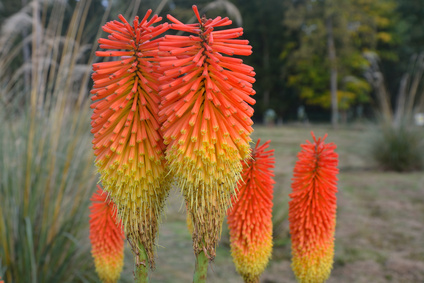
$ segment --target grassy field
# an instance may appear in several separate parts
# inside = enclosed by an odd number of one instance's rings
[[[261,282],[296,282],[290,267],[290,245],[287,213],[292,171],[296,160],[296,154],[300,149],[299,144],[311,139],[310,133],[312,129],[318,137],[328,133],[327,142],[336,142],[340,168],[334,269],[328,282],[424,282],[424,176],[422,172],[404,173],[391,173],[378,170],[369,157],[368,151],[375,129],[367,126],[355,126],[333,130],[328,126],[294,125],[274,128],[256,127],[253,137],[255,142],[259,137],[264,141],[271,139],[271,148],[275,149],[276,164],[275,173],[276,177],[274,210],[275,234],[273,258],[267,269],[261,278]],[[185,226],[185,212],[182,206],[182,199],[177,191],[170,194],[166,214],[160,231],[157,263],[157,270],[151,273],[151,282],[191,282],[194,265],[194,257],[191,247],[191,238]],[[211,266],[208,276],[208,282],[242,282],[235,269],[230,256],[228,230],[224,231],[215,261]],[[122,282],[132,282],[132,257],[128,251]]]

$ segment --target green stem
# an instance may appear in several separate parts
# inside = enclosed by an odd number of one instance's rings
[[[203,251],[197,255],[196,260],[195,270],[194,274],[193,283],[204,283],[206,282],[208,266],[209,261],[207,257]]]
[[[245,278],[245,277],[243,278],[245,283],[257,283],[261,282],[259,280],[259,276],[251,278]]]
[[[149,266],[147,254],[145,250],[143,245],[140,243],[138,246],[138,251],[139,255],[135,257],[135,282],[140,283],[148,283],[148,268]]]

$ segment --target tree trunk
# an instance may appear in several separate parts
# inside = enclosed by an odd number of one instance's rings
[[[333,128],[337,128],[338,124],[338,109],[337,86],[337,75],[336,54],[333,33],[333,22],[332,15],[329,15],[326,21],[327,37],[328,57],[329,55],[330,69],[331,74],[330,77],[330,81],[331,103],[331,121]]]
[[[397,100],[394,116],[393,125],[396,128],[400,127],[401,123],[404,122],[403,120],[406,113],[405,108],[407,97],[407,86],[409,82],[409,74],[405,73],[402,77],[400,84]]]
[[[267,38],[265,34],[263,36],[263,44],[264,48],[263,59],[263,67],[264,73],[268,75],[270,70],[269,46]],[[265,83],[266,81],[266,84],[263,95],[264,95],[263,100],[263,104],[265,109],[268,109],[270,100],[269,78],[266,78]]]

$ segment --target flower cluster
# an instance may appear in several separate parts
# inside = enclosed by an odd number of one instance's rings
[[[121,15],[119,21],[108,22],[102,29],[110,35],[99,40],[100,47],[107,50],[95,53],[101,57],[109,57],[110,61],[93,64],[92,117],[93,148],[96,158],[95,162],[104,188],[116,204],[118,216],[122,221],[128,239],[136,254],[140,242],[147,253],[151,267],[154,267],[154,241],[158,228],[158,220],[170,187],[171,181],[175,179],[185,198],[190,219],[193,226],[193,244],[196,254],[204,251],[210,259],[214,258],[216,245],[221,233],[222,222],[238,182],[241,178],[242,162],[250,157],[250,135],[253,131],[251,118],[255,101],[250,97],[256,93],[251,86],[255,80],[253,68],[232,55],[250,55],[252,52],[247,40],[236,39],[244,33],[242,28],[215,30],[231,24],[230,19],[218,17],[214,19],[201,18],[197,8],[192,6],[199,23],[184,24],[168,14],[169,23],[157,24],[162,19],[155,14],[149,21],[150,9],[141,21],[137,16],[131,24]],[[168,35],[158,37],[169,29],[192,33],[187,36]]]
[[[267,150],[269,146],[270,140],[259,147],[260,141],[259,139],[251,155],[253,157],[244,163],[242,177],[243,182],[239,182],[237,195],[233,196],[232,201],[232,206],[228,211],[228,223],[230,231],[231,248],[233,259],[235,263],[237,271],[241,274],[246,282],[259,282],[259,277],[265,269],[271,255],[272,249],[272,211],[273,187],[274,181],[272,178],[274,175],[272,171],[275,161],[273,154],[274,150]]]
[[[220,29],[231,24],[229,18],[208,19],[204,16],[200,17],[197,7],[192,7],[198,22],[186,25],[168,14],[169,23],[157,24],[162,19],[155,14],[149,21],[150,9],[141,21],[137,16],[131,24],[121,15],[119,21],[108,22],[103,28],[109,37],[99,39],[100,47],[107,50],[95,53],[101,57],[109,57],[109,61],[93,64],[92,117],[93,148],[100,177],[108,197],[99,189],[92,199],[90,231],[96,267],[102,280],[113,282],[118,279],[123,259],[123,235],[120,222],[116,225],[116,215],[122,223],[136,256],[141,245],[148,256],[150,267],[154,267],[154,245],[160,216],[173,179],[181,190],[187,207],[188,223],[192,233],[195,255],[204,252],[209,259],[213,259],[227,209],[232,253],[237,270],[247,282],[256,282],[268,263],[272,249],[273,168],[274,164],[273,150],[267,150],[270,142],[250,148],[254,99],[252,97],[255,71],[234,55],[248,56],[253,52],[247,40],[237,39],[244,33],[242,28]],[[314,142],[302,145],[294,171],[289,215],[294,273],[300,282],[324,282],[328,277],[332,269],[335,229],[338,155],[334,151],[336,145],[323,143],[326,137],[316,139],[312,132]],[[185,32],[190,35],[160,35],[169,29]]]
[[[112,201],[108,199],[106,191],[105,193],[98,185],[98,189],[93,195],[91,199],[92,203],[90,207],[90,239],[92,246],[92,254],[94,259],[96,270],[100,278],[104,282],[117,282],[123,267],[124,259],[124,233],[122,225],[117,219],[116,210]]]
[[[314,142],[301,145],[302,149],[298,156],[298,160],[295,165],[292,186],[293,191],[290,195],[291,200],[289,203],[289,215],[290,229],[292,244],[292,268],[299,282],[324,282],[329,276],[332,268],[334,249],[334,236],[336,221],[336,207],[337,177],[338,154],[334,152],[336,145],[332,143],[328,144],[323,143],[326,137],[316,139],[312,132]]]
[[[102,30],[110,34],[107,39],[103,38],[99,39],[100,47],[106,49],[119,49],[120,51],[109,50],[96,52],[97,56],[110,57],[115,60],[93,64],[94,72],[92,76],[94,83],[92,92],[94,102],[91,106],[94,110],[92,117],[93,146],[98,169],[103,186],[113,199],[118,209],[118,216],[123,222],[127,236],[133,242],[141,241],[149,257],[150,265],[154,265],[153,257],[154,242],[157,232],[158,220],[170,187],[170,178],[167,174],[164,152],[165,146],[160,132],[159,113],[158,79],[160,75],[157,71],[156,61],[158,49],[158,43],[161,39],[153,39],[168,29],[168,23],[152,26],[162,19],[155,14],[148,22],[151,9],[140,22],[137,16],[132,24],[128,23],[124,17],[120,15],[120,21],[114,21],[106,23]]]
[[[159,71],[164,75],[159,79],[161,103],[159,112],[166,149],[166,157],[169,167],[184,195],[194,228],[193,241],[196,254],[206,250],[210,259],[214,257],[216,244],[220,236],[223,219],[236,185],[241,177],[242,161],[248,158],[250,153],[250,135],[253,130],[251,117],[254,109],[248,104],[254,104],[252,84],[255,80],[253,68],[242,63],[242,59],[230,57],[234,55],[251,55],[251,47],[246,40],[235,39],[243,34],[243,28],[214,30],[218,27],[230,25],[231,21],[227,18],[218,17],[214,19],[201,18],[196,7],[192,7],[199,23],[191,24],[184,24],[168,14],[171,29],[188,32],[190,36],[165,35],[164,40],[159,42]]]

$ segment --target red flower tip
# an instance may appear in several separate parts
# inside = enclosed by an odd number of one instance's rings
[[[200,24],[201,22],[202,24],[202,20],[201,19],[196,5],[193,5],[192,8]]]
[[[334,152],[336,145],[332,143],[328,144],[323,143],[326,137],[317,139],[311,132],[314,142],[301,145],[302,149],[298,156],[298,160],[295,165],[292,186],[293,192],[289,195],[291,199],[289,203],[289,215],[290,229],[292,244],[292,268],[299,282],[324,282],[329,276],[332,268],[334,249],[334,236],[336,220],[336,208],[337,176],[338,154]]]

